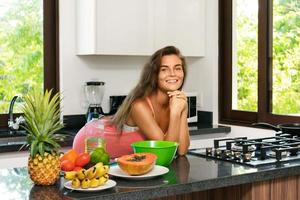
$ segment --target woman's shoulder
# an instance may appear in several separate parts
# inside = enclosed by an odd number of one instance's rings
[[[139,98],[135,100],[134,100],[132,104],[132,106],[137,106],[138,107],[147,105],[146,102],[145,98]]]
[[[147,111],[149,110],[149,106],[146,99],[144,98],[140,98],[135,100],[134,100],[132,104],[132,109],[135,110],[147,110]],[[151,109],[150,110],[151,112]]]

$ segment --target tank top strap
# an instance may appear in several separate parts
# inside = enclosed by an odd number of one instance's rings
[[[155,117],[155,115],[153,106],[149,97],[147,97],[149,96],[145,97],[146,101],[148,104],[152,112],[154,119]]]

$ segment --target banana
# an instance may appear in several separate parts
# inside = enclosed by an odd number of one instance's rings
[[[82,180],[86,178],[86,170],[85,169],[81,169],[81,170],[77,172],[77,176],[79,180]]]
[[[94,178],[96,174],[96,169],[98,169],[94,166],[90,168],[89,168],[86,173],[86,177],[91,180],[92,179]]]
[[[81,184],[80,180],[77,178],[76,178],[72,180],[72,187],[75,188],[79,188]]]
[[[92,178],[94,179],[90,180],[90,187],[95,188],[93,187],[98,187],[100,182],[99,179],[100,178]]]
[[[102,166],[105,168],[105,173],[108,173],[109,171],[109,166],[107,165]]]
[[[96,168],[96,172],[94,177],[97,178],[103,176],[106,172],[105,168],[103,167],[105,166],[97,166]]]
[[[75,171],[69,171],[65,172],[64,178],[68,180],[72,180],[76,178],[77,172]]]
[[[108,180],[109,179],[109,175],[107,173],[104,175],[102,176]]]
[[[109,179],[104,176],[100,177],[99,178],[99,186],[102,185],[104,185],[107,181]]]
[[[95,163],[95,167],[102,167],[104,165],[102,164],[104,163],[100,162],[96,164]]]
[[[90,180],[87,178],[86,177],[83,181],[82,179],[81,186],[83,189],[86,189],[90,187]]]

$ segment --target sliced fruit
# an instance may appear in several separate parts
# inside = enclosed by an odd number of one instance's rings
[[[151,153],[133,153],[135,154],[125,155],[117,159],[117,162],[120,168],[126,173],[130,175],[141,175],[146,173],[150,171],[154,166],[156,162],[157,157],[155,154]]]

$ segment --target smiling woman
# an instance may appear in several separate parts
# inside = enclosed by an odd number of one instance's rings
[[[53,88],[56,91],[58,91],[58,86],[56,82],[57,78],[57,49],[58,43],[57,36],[57,9],[58,1],[44,0],[15,0],[13,1],[1,1],[0,4],[1,13],[0,18],[0,47],[1,51],[0,58],[0,127],[7,127],[7,116],[10,100],[17,94],[24,95],[34,87],[40,88],[40,90]],[[16,112],[20,112],[19,102],[16,102]]]
[[[130,128],[141,134],[146,140],[165,140],[178,142],[179,145],[177,153],[181,155],[185,154],[187,152],[189,145],[189,134],[187,122],[187,96],[181,91],[186,73],[186,64],[185,59],[177,48],[172,46],[167,46],[155,52],[151,57],[149,61],[145,66],[142,72],[140,80],[136,87],[129,94],[113,118],[113,123],[121,130]]]

